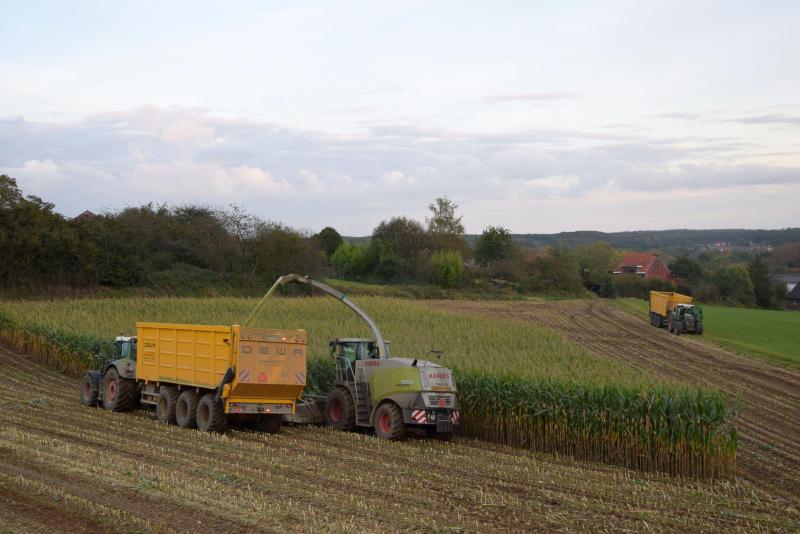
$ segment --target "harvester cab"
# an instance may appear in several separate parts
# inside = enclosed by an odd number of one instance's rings
[[[446,440],[450,438],[456,425],[461,421],[455,384],[451,370],[429,361],[390,356],[389,343],[385,341],[376,323],[343,293],[323,283],[298,275],[286,275],[279,278],[265,296],[245,323],[249,324],[263,303],[279,285],[294,282],[311,285],[333,296],[353,310],[368,326],[373,334],[373,338],[338,338],[330,342],[329,349],[336,363],[334,387],[323,400],[309,400],[306,406],[298,405],[298,414],[287,417],[291,422],[315,422],[322,419],[329,426],[342,430],[348,430],[358,427],[373,427],[378,437],[389,439],[402,439],[410,426],[423,429],[428,436]]]

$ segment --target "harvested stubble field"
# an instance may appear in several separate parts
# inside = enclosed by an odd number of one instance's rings
[[[384,442],[366,434],[337,432],[315,427],[288,427],[280,436],[240,432],[218,435],[161,425],[148,412],[114,413],[79,405],[76,381],[34,362],[31,358],[0,347],[0,530],[14,532],[97,531],[184,532],[461,530],[466,531],[710,531],[793,531],[800,528],[800,513],[752,485],[732,482],[700,483],[602,465],[575,462],[549,455],[462,439],[449,444],[416,439],[403,442]]]
[[[644,374],[693,385],[715,388],[742,399],[743,407],[739,423],[738,465],[740,477],[785,502],[788,510],[800,509],[800,371],[775,365],[724,350],[692,336],[674,336],[661,329],[654,329],[645,321],[619,309],[611,303],[600,301],[578,301],[535,303],[517,302],[467,302],[440,301],[428,303],[435,308],[548,327],[610,362],[618,362],[639,370]]]

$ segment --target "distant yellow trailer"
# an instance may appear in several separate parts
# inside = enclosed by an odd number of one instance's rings
[[[666,327],[670,332],[678,334],[685,333],[702,334],[703,330],[702,312],[699,306],[694,306],[693,297],[673,292],[650,291],[650,300],[649,316],[651,325],[657,327]]]
[[[109,363],[104,370],[87,372],[82,383],[81,393],[82,403],[89,405],[101,403],[108,409],[123,411],[133,408],[137,401],[143,404],[155,406],[157,418],[163,422],[212,431],[222,431],[232,422],[246,424],[270,432],[278,432],[284,414],[293,414],[306,383],[307,335],[305,330],[284,330],[203,325],[137,322],[137,336],[117,338],[120,358]]]

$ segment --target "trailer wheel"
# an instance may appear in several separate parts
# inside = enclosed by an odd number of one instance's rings
[[[353,401],[349,391],[342,387],[335,387],[329,394],[325,406],[324,412],[326,425],[344,431],[351,430],[355,425],[355,411]]]
[[[209,432],[224,432],[227,427],[227,418],[221,402],[217,401],[213,393],[206,393],[200,400],[197,406],[196,419],[197,427],[201,430]]]
[[[197,408],[199,401],[199,396],[196,391],[186,389],[179,396],[175,408],[175,417],[177,425],[183,428],[197,428],[197,423],[196,419],[197,413]]]
[[[279,414],[272,414],[270,415],[263,415],[254,423],[253,428],[258,431],[272,434],[276,434],[280,432],[282,426],[283,416]]]
[[[94,379],[91,374],[85,373],[81,379],[80,388],[80,400],[83,405],[92,407],[96,407],[98,404],[99,392],[96,387]]]
[[[167,424],[176,424],[176,407],[178,396],[177,388],[173,386],[159,386],[159,398],[156,410],[156,414],[158,421]]]
[[[376,436],[383,439],[396,440],[404,439],[406,435],[406,429],[400,408],[390,401],[382,404],[378,407],[374,416],[374,427]]]
[[[106,372],[104,386],[105,386],[103,404],[106,409],[117,412],[128,411],[134,407],[136,400],[136,385],[133,380],[120,377],[116,368],[112,367]]]

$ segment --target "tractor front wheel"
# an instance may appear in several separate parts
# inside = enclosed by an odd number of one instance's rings
[[[397,440],[404,439],[406,435],[406,429],[400,408],[392,402],[385,402],[378,407],[374,416],[374,427],[376,435],[380,438],[392,440]]]
[[[136,383],[132,380],[120,377],[117,370],[113,367],[106,372],[104,384],[105,386],[103,403],[105,408],[109,410],[119,412],[131,410],[134,406],[136,401]]]
[[[327,426],[346,431],[352,429],[355,425],[355,412],[353,400],[348,390],[342,387],[337,387],[329,393],[325,406],[325,421]]]

